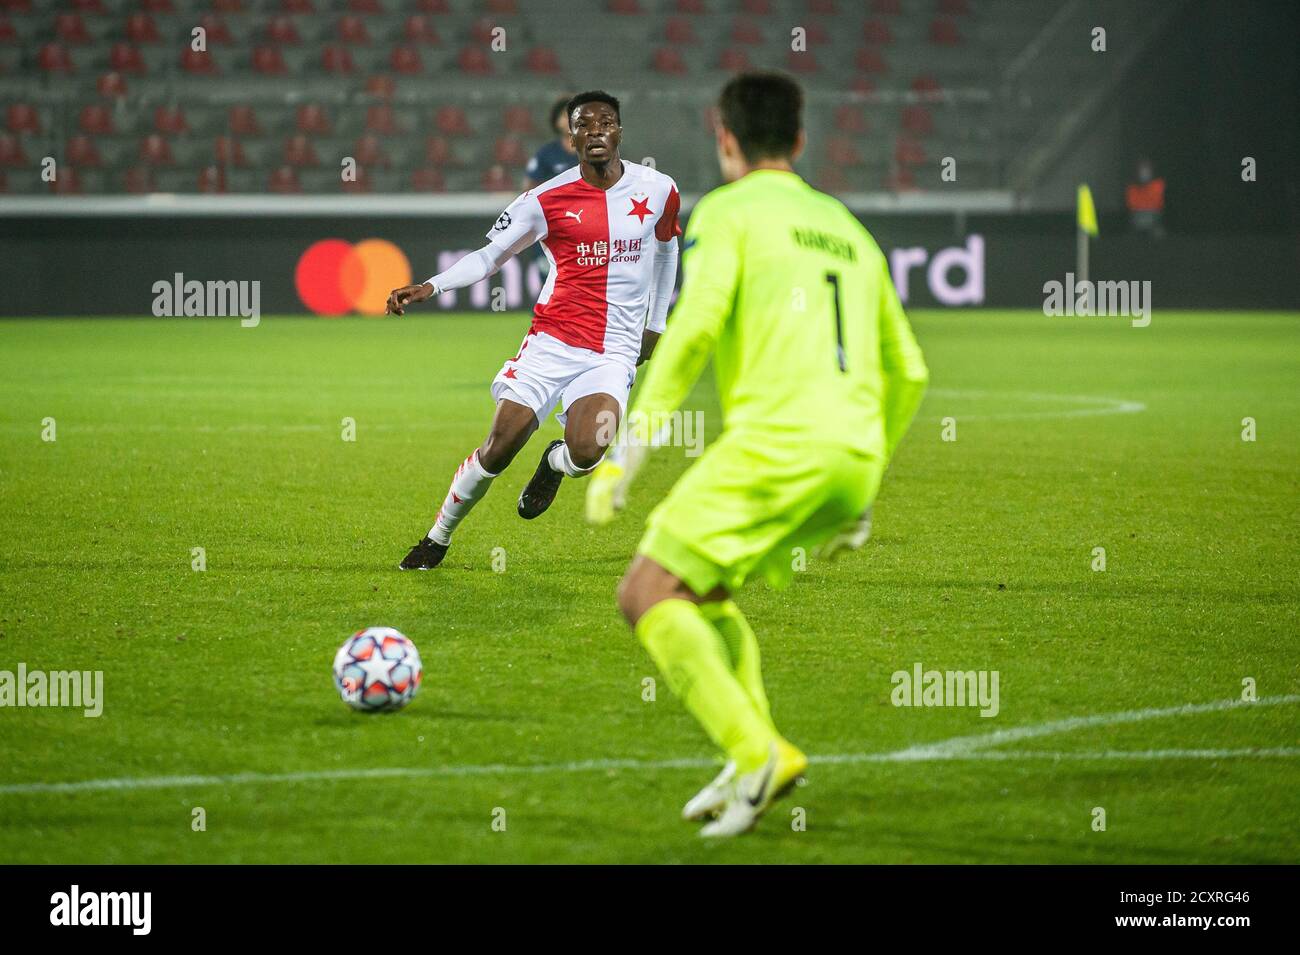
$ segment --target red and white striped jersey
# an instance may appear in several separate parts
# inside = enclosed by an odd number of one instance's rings
[[[624,174],[609,191],[595,187],[582,180],[579,167],[571,168],[514,199],[487,234],[492,243],[515,254],[539,240],[552,266],[535,306],[532,330],[546,333],[570,345],[628,358],[636,365],[652,289],[654,259],[661,245],[665,250],[674,247],[681,232],[678,216],[681,201],[673,179],[649,167],[624,161]]]

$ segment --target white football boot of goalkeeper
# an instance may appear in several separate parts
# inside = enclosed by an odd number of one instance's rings
[[[690,800],[685,805],[682,810],[682,818],[687,821],[696,821],[715,815],[723,809],[730,794],[730,784],[734,778],[736,769],[735,761],[728,761],[719,774]]]
[[[774,801],[790,789],[803,775],[808,763],[806,755],[782,738],[772,744],[768,761],[762,766],[752,772],[735,777],[728,786],[729,791],[727,801],[716,819],[703,827],[700,832],[701,837],[708,838],[734,837],[750,830]]]

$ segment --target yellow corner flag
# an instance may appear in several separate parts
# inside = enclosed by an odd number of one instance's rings
[[[1094,203],[1090,189],[1087,184],[1079,184],[1077,192],[1077,218],[1078,228],[1085,233],[1095,238],[1098,234],[1098,227]]]

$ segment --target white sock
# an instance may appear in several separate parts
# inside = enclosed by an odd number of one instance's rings
[[[566,443],[562,443],[552,449],[548,456],[548,463],[552,470],[562,473],[572,478],[585,476],[594,470],[595,464],[590,468],[579,468],[573,461]]]
[[[459,467],[428,536],[437,543],[445,545],[450,542],[450,536],[479,499],[485,495],[496,475],[486,471],[480,464],[477,449]]]

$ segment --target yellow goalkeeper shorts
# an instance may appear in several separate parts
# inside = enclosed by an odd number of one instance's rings
[[[776,587],[786,586],[813,549],[856,520],[874,500],[885,468],[881,460],[844,447],[798,443],[762,436],[725,432],[683,476],[647,518],[647,530],[637,550],[671,572],[701,596],[720,584],[733,591],[758,572]]]

